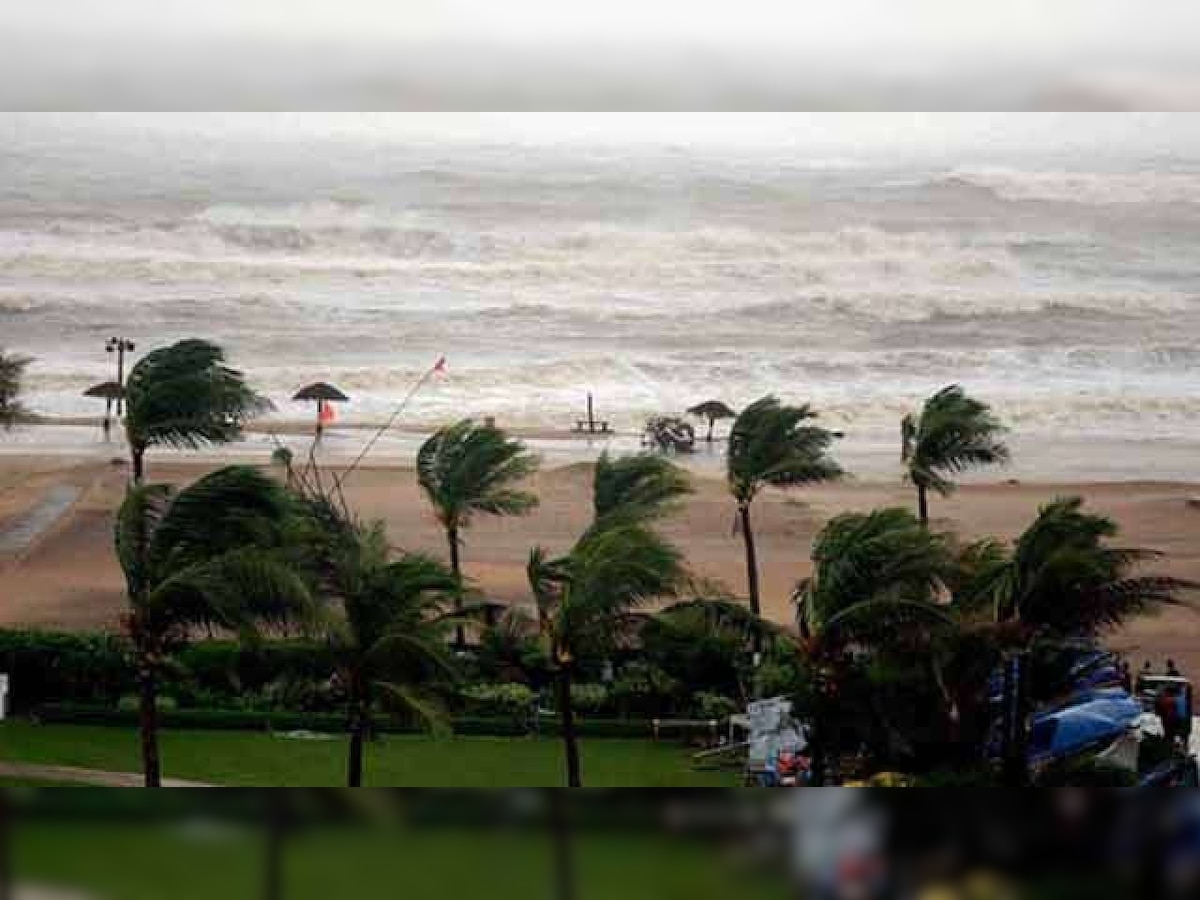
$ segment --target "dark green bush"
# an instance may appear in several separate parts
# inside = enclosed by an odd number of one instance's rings
[[[0,671],[10,676],[10,707],[15,714],[22,714],[45,702],[63,702],[115,704],[121,696],[135,690],[134,678],[128,662],[124,641],[117,636],[102,634],[73,634],[32,631],[0,631]]]

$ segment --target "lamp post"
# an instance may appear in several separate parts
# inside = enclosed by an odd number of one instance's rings
[[[121,337],[111,337],[106,344],[106,352],[117,355],[117,382],[123,390],[125,386],[125,352],[133,353],[136,349],[134,341]],[[116,400],[118,418],[122,417],[124,400],[123,395]]]

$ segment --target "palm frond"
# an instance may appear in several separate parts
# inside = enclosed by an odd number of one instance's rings
[[[146,605],[145,614],[162,629],[213,627],[237,633],[245,639],[256,640],[264,630],[282,631],[295,623],[310,628],[319,620],[319,611],[307,584],[282,556],[258,549],[239,549],[198,562],[169,576],[152,591]]]
[[[418,452],[417,469],[419,484],[445,525],[466,526],[474,513],[493,515],[524,515],[537,506],[536,496],[515,486],[536,472],[540,463],[538,457],[528,452],[522,442],[511,439],[500,429],[465,420],[441,430],[428,439]]]
[[[687,472],[663,456],[656,454],[641,454],[614,459],[604,452],[596,465],[593,489],[593,501],[595,520],[600,521],[619,515],[635,520],[647,521],[668,515],[676,509],[682,499],[693,491],[692,480]]]
[[[740,503],[748,503],[764,485],[787,487],[838,479],[844,472],[831,457],[829,451],[835,439],[834,433],[811,424],[818,414],[809,406],[788,407],[774,397],[767,397],[746,408],[736,419],[730,434],[727,459],[727,476],[731,490]]]
[[[451,732],[450,719],[445,709],[434,697],[411,686],[383,681],[376,684],[383,703],[388,709],[413,715],[429,730],[437,736],[446,736]]]
[[[227,366],[223,350],[214,344],[200,340],[186,340],[150,353],[135,366],[126,384],[126,427],[131,446],[143,448],[158,445],[189,449],[216,443],[228,443],[240,437],[245,421],[269,409],[269,403],[247,386],[241,373]]]
[[[907,416],[902,423],[902,458],[910,480],[919,486],[947,495],[955,489],[949,477],[980,467],[1004,464],[1010,460],[1010,452],[1003,438],[1007,431],[988,405],[968,396],[961,386],[955,385],[944,389],[926,401],[919,417]]]

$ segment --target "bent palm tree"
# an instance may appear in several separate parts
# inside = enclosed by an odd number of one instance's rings
[[[116,552],[126,581],[130,610],[125,619],[139,680],[141,749],[147,788],[161,785],[161,766],[158,746],[157,693],[159,679],[171,652],[187,641],[194,627],[217,627],[253,640],[260,627],[283,627],[307,616],[308,589],[289,564],[285,554],[291,509],[289,499],[281,487],[252,468],[232,467],[217,471],[175,495],[167,485],[136,486],[129,492],[118,513],[115,537]]]
[[[948,538],[925,529],[911,513],[902,509],[885,509],[866,514],[846,514],[833,519],[817,537],[812,556],[815,574],[801,582],[794,595],[799,630],[805,639],[826,638],[841,643],[899,639],[907,624],[923,625],[948,623],[949,618],[941,603],[957,570],[957,560]]]
[[[151,445],[193,449],[210,444],[228,443],[238,439],[247,420],[269,408],[269,403],[246,386],[242,373],[227,366],[223,349],[211,343],[192,339],[150,352],[133,368],[126,385],[126,430],[132,459],[134,482],[140,484],[144,477],[144,456]]]
[[[438,562],[420,555],[407,555],[393,561],[382,524],[368,528],[348,526],[332,536],[324,553],[322,583],[329,598],[339,602],[345,614],[327,625],[327,636],[340,680],[346,692],[350,735],[347,782],[351,788],[362,787],[365,743],[371,733],[373,709],[379,705],[410,714],[437,730],[445,725],[445,713],[423,686],[439,677],[455,677],[455,667],[447,647],[447,633],[451,623],[443,615],[444,598],[455,591],[457,580]]]
[[[618,515],[640,521],[650,521],[664,517],[675,510],[682,499],[693,491],[691,479],[687,472],[664,457],[654,454],[641,454],[613,459],[606,453],[600,457],[595,470],[593,489],[593,502],[595,521],[600,522]]]
[[[956,488],[950,477],[978,467],[1006,463],[1011,456],[1002,439],[1006,430],[988,405],[969,397],[960,386],[950,386],[926,401],[920,416],[907,415],[902,424],[902,458],[908,478],[917,488],[921,522],[929,522],[928,492],[932,490],[946,497]]]
[[[556,676],[558,702],[566,761],[568,787],[582,787],[582,775],[571,690],[578,661],[585,655],[604,652],[615,643],[631,611],[649,601],[673,595],[685,578],[680,553],[643,524],[623,522],[589,531],[565,558],[551,559],[541,547],[532,550],[526,569],[537,607],[538,629],[548,646]]]
[[[15,425],[26,412],[21,400],[24,375],[27,368],[32,361],[30,358],[0,352],[0,428],[8,429]]]
[[[419,482],[445,531],[449,548],[451,568],[457,582],[456,610],[462,610],[461,534],[476,514],[503,516],[527,514],[538,505],[536,496],[516,486],[536,472],[539,464],[538,458],[527,451],[523,443],[512,439],[501,429],[465,420],[436,433],[419,449],[417,471]],[[461,647],[465,642],[464,628],[460,625],[456,632],[456,644]]]
[[[730,435],[727,462],[727,476],[730,490],[737,504],[740,526],[745,545],[749,597],[751,610],[756,617],[762,616],[757,555],[751,519],[751,504],[765,486],[786,488],[838,479],[844,474],[828,452],[835,438],[835,433],[811,424],[818,415],[809,405],[795,407],[783,405],[775,397],[767,397],[751,405],[738,416]]]
[[[1084,512],[1081,498],[1064,498],[1044,507],[1031,527],[1016,542],[1010,554],[992,546],[985,565],[979,566],[973,583],[964,588],[962,602],[992,609],[997,623],[1015,623],[1026,633],[1053,637],[1092,637],[1156,606],[1182,603],[1181,594],[1195,585],[1177,578],[1135,574],[1136,568],[1161,556],[1150,550],[1110,547],[1108,542],[1118,534],[1117,524],[1107,517]]]

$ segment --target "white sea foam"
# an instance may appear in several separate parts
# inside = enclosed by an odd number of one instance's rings
[[[611,155],[547,161],[491,148],[486,166],[415,148],[396,161],[364,153],[338,162],[334,177],[303,159],[246,169],[198,162],[185,174],[88,154],[88,181],[71,168],[0,190],[0,342],[38,358],[30,373],[31,401],[40,410],[74,414],[96,411],[81,390],[112,374],[102,340],[120,330],[146,346],[195,334],[219,339],[288,418],[312,413],[286,399],[314,377],[335,381],[352,395],[346,418],[380,420],[434,358],[449,355],[452,375],[421,394],[406,420],[428,424],[465,414],[496,415],[511,424],[570,425],[591,390],[605,418],[627,429],[652,412],[679,411],[711,395],[739,404],[769,392],[815,401],[840,427],[892,435],[896,419],[932,390],[957,380],[995,400],[1005,416],[1029,433],[1200,434],[1200,258],[1200,175],[1134,166],[1110,172],[982,167],[965,162],[946,173],[735,162],[708,164],[688,157],[646,164]]]

